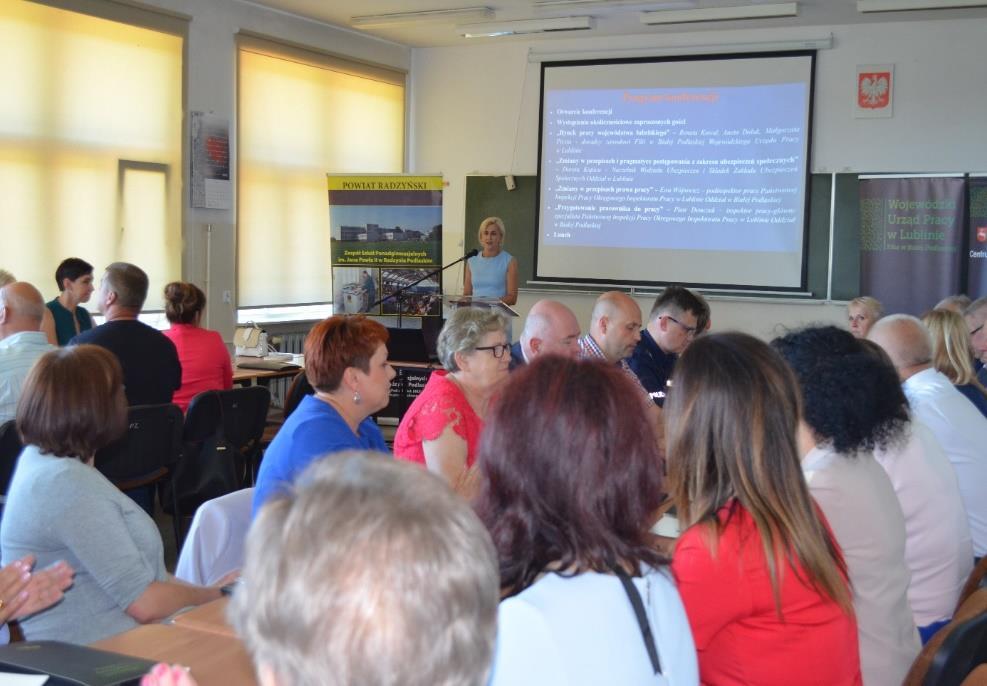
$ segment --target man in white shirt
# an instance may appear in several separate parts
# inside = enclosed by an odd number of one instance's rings
[[[932,342],[928,331],[918,318],[900,314],[886,317],[875,324],[867,337],[883,348],[888,354],[897,371],[915,417],[930,429],[943,449],[956,472],[973,542],[974,555],[979,558],[987,553],[987,483],[987,420],[971,402],[955,389],[949,379],[932,367]]]
[[[15,417],[17,404],[25,379],[36,361],[45,353],[54,349],[40,329],[46,308],[40,292],[28,282],[15,282],[0,288],[0,424]]]

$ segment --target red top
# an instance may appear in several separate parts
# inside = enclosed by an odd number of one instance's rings
[[[419,396],[413,401],[401,421],[394,438],[393,449],[396,458],[426,464],[422,443],[425,440],[436,440],[448,425],[467,443],[467,469],[475,462],[479,438],[484,422],[475,412],[460,388],[447,377],[448,372],[439,370],[432,373]]]
[[[189,324],[172,324],[171,328],[163,332],[174,344],[177,350],[182,370],[182,385],[174,394],[172,401],[185,412],[192,398],[198,393],[209,390],[223,390],[232,388],[232,365],[229,353],[219,333]]]
[[[701,524],[689,528],[679,538],[671,566],[692,630],[699,661],[701,683],[709,686],[752,684],[763,686],[798,684],[804,686],[860,686],[861,680],[856,621],[826,596],[799,580],[803,570],[785,566],[781,582],[781,605],[785,621],[778,618],[764,550],[752,517],[736,500],[719,511],[720,521],[726,523],[713,556],[707,545],[707,528]]]

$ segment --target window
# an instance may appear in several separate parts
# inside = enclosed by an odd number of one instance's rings
[[[60,260],[73,255],[93,263],[98,273],[109,262],[124,260],[140,265],[150,277],[149,309],[160,309],[163,284],[181,276],[181,204],[182,62],[184,21],[155,15],[155,22],[169,27],[163,31],[26,2],[0,2],[0,63],[5,64],[3,94],[0,100],[0,242],[3,246],[2,267],[35,284],[49,297],[55,295],[54,272]],[[142,17],[150,13],[127,7],[121,12]]]
[[[400,173],[403,169],[404,150],[405,74],[242,36],[239,42],[237,295],[239,308],[324,303],[331,299],[327,173]]]

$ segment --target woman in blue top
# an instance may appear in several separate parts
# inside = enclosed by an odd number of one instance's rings
[[[481,222],[478,233],[478,237],[482,250],[480,254],[467,260],[465,269],[463,294],[467,296],[488,297],[498,298],[507,305],[516,305],[518,295],[517,260],[502,248],[505,232],[504,222],[499,217],[488,217]]]
[[[370,417],[389,403],[390,384],[396,373],[387,361],[387,328],[361,315],[350,316],[336,315],[316,324],[307,336],[304,346],[306,377],[315,390],[314,395],[306,396],[285,422],[266,451],[258,473],[252,510],[255,516],[263,503],[282,490],[291,486],[295,478],[316,458],[346,450],[359,449],[389,452],[379,429]]]

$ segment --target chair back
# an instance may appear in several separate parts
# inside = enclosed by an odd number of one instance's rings
[[[185,419],[185,428],[182,438],[181,456],[174,472],[171,497],[162,497],[163,506],[174,516],[176,543],[180,547],[182,543],[182,526],[186,520],[190,520],[199,506],[209,500],[237,490],[242,486],[237,470],[236,448],[224,437],[223,404],[218,391],[206,391],[195,396],[190,403]]]
[[[262,440],[266,426],[271,397],[270,390],[262,386],[249,386],[217,392],[221,402],[223,430],[225,438],[236,450],[238,463],[238,473],[243,475],[241,485],[253,484],[253,471],[260,458]]]
[[[954,615],[964,603],[977,589],[987,587],[987,556],[983,556],[971,572],[960,594]]]
[[[284,407],[284,418],[287,419],[290,415],[298,406],[306,395],[310,395],[314,394],[315,390],[309,382],[303,369],[293,379],[285,394]]]
[[[0,503],[5,498],[18,458],[23,447],[16,429],[15,420],[9,420],[0,425]]]
[[[955,614],[952,620],[929,640],[917,657],[904,681],[904,686],[961,686],[980,664],[987,663],[987,589],[980,589],[973,593]]]
[[[182,412],[178,406],[170,404],[132,406],[128,410],[128,426],[125,436],[96,452],[94,464],[96,468],[121,490],[128,490],[160,481],[169,474],[178,460],[183,426]]]
[[[177,578],[196,585],[213,585],[230,572],[242,568],[244,561],[244,551],[247,532],[251,521],[251,513],[254,488],[245,488],[203,503],[196,512],[181,550],[175,573]]]

